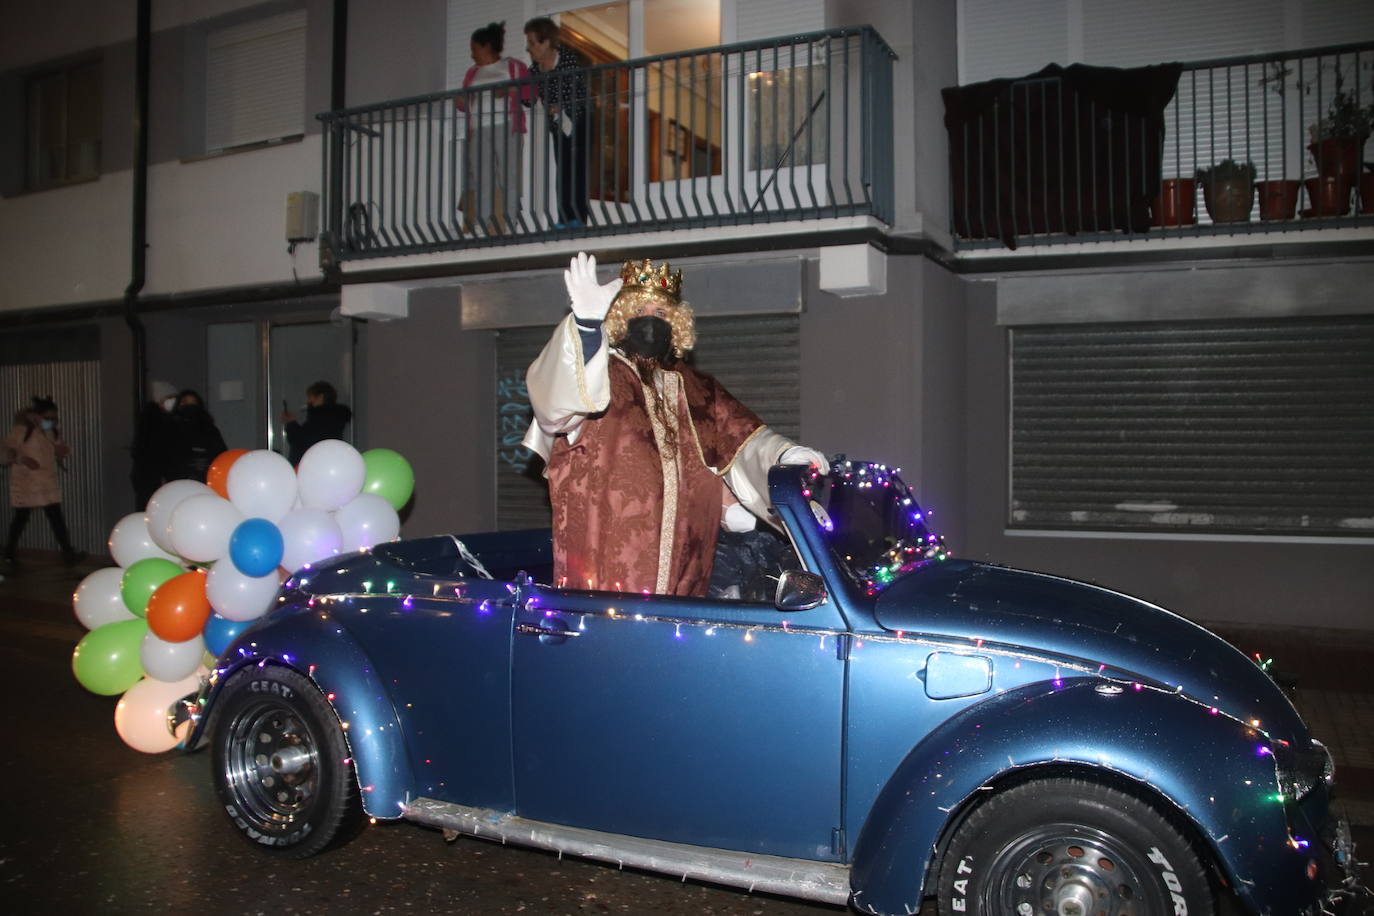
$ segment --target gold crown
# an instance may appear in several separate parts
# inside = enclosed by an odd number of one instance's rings
[[[621,273],[622,285],[621,291],[643,290],[668,299],[674,304],[680,301],[682,278],[682,271],[670,272],[670,266],[666,261],[655,269],[651,259],[646,258],[642,262],[628,261],[624,262]]]

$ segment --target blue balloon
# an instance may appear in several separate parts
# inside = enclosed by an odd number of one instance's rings
[[[236,568],[245,575],[251,577],[262,577],[274,572],[282,560],[284,545],[280,531],[274,523],[262,518],[249,518],[235,528],[230,540],[230,557]]]
[[[252,621],[234,621],[223,617],[216,613],[212,613],[208,619],[203,632],[203,636],[207,650],[216,657],[220,656],[230,644]]]

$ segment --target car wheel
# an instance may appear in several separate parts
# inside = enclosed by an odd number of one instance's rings
[[[982,803],[957,830],[944,857],[938,883],[939,912],[996,916],[1156,916],[1215,914],[1214,898],[1204,866],[1186,839],[1151,806],[1124,792],[1083,780],[1047,779],[1016,786]]]
[[[313,682],[293,670],[279,667],[253,668],[235,676],[223,689],[215,707],[216,725],[213,742],[213,768],[219,796],[232,822],[245,838],[271,853],[295,859],[310,856],[351,837],[362,817],[357,781],[350,764],[347,745],[335,714]]]

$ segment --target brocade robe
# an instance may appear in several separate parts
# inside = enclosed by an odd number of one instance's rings
[[[656,369],[654,381],[676,424],[676,449],[652,407],[652,394],[628,359],[605,342],[585,361],[579,336],[570,315],[529,369],[527,381],[535,417],[523,443],[545,458],[553,509],[554,583],[581,588],[705,596],[721,517],[722,479],[753,514],[768,518],[766,471],[793,442],[770,430],[715,379],[681,363],[668,370]]]

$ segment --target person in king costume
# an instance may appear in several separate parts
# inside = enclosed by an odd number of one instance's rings
[[[655,268],[650,260],[624,263],[620,278],[602,286],[597,280],[595,258],[579,252],[564,275],[572,308],[526,373],[534,417],[523,443],[544,458],[553,507],[554,581],[578,587],[695,596],[706,595],[718,532],[723,522],[731,531],[752,528],[756,517],[768,520],[767,472],[776,462],[829,467],[825,457],[772,431],[713,378],[681,361],[696,343],[691,307],[681,300],[681,271],[672,274],[667,263]]]

